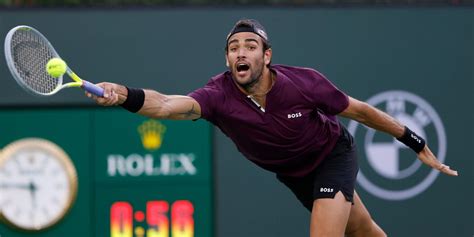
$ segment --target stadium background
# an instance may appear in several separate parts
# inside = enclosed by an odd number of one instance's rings
[[[470,149],[474,144],[472,136],[473,106],[473,49],[474,12],[471,7],[441,6],[433,7],[341,7],[331,8],[279,6],[271,8],[257,7],[218,8],[214,7],[155,8],[87,9],[62,8],[50,9],[0,9],[0,36],[14,26],[24,24],[35,27],[48,37],[59,53],[81,77],[95,82],[111,81],[137,87],[153,88],[168,94],[185,94],[205,84],[210,77],[224,70],[224,39],[233,23],[243,17],[258,18],[266,27],[273,45],[274,55],[273,62],[317,68],[349,95],[364,100],[384,91],[403,90],[420,96],[436,110],[445,127],[447,139],[446,163],[461,172],[457,179],[440,175],[428,189],[415,197],[399,201],[392,201],[377,197],[359,186],[358,191],[377,222],[392,236],[472,236],[474,231],[473,180],[473,158]],[[39,98],[28,95],[17,86],[10,75],[2,56],[0,72],[3,93],[0,102],[0,147],[22,137],[37,136],[49,139],[63,147],[75,163],[80,183],[78,197],[72,210],[58,225],[39,233],[23,233],[0,223],[0,236],[108,236],[110,227],[109,209],[114,201],[127,201],[144,211],[144,202],[152,200],[165,200],[170,204],[179,199],[191,200],[194,206],[195,236],[239,237],[244,236],[308,236],[309,215],[290,193],[269,173],[255,167],[241,156],[231,142],[222,133],[205,122],[187,122],[161,121],[168,128],[163,137],[163,147],[153,154],[174,153],[193,153],[196,157],[197,176],[107,177],[106,156],[112,152],[145,153],[136,130],[147,119],[116,109],[97,108],[78,90],[66,90],[51,98]],[[76,124],[66,131],[62,128],[69,124]],[[359,138],[358,145],[363,148],[364,141]],[[134,226],[147,226],[135,221]]]

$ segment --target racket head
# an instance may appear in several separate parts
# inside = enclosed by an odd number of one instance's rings
[[[29,26],[22,25],[20,26],[16,26],[7,33],[4,44],[6,61],[9,69],[14,78],[19,85],[28,92],[34,95],[47,96],[54,94],[60,90],[63,82],[63,76],[56,78],[49,75],[46,71],[46,63],[52,58],[60,58],[58,54],[48,40],[37,30]]]

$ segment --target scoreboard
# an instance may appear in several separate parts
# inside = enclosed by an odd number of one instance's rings
[[[162,237],[212,236],[213,192],[212,186],[211,127],[206,121],[164,121],[147,118],[118,109],[102,108],[43,108],[41,109],[7,109],[0,111],[0,147],[5,147],[18,140],[29,138],[43,139],[57,145],[68,155],[77,172],[77,196],[70,209],[56,224],[44,229],[25,231],[4,218],[0,224],[0,236],[7,236],[56,236]],[[29,193],[12,190],[12,186],[6,184],[10,178],[3,177],[0,167],[0,201],[2,192],[14,192],[19,198]],[[30,172],[32,181],[39,191],[42,187],[41,180],[35,181],[34,172]],[[33,152],[29,159],[40,163],[41,157]],[[15,173],[18,168],[13,161],[8,172]],[[36,215],[41,218],[42,213],[33,214],[33,209],[26,213],[17,215]],[[5,205],[1,205],[0,213],[8,208],[8,202],[4,201]],[[20,162],[23,157],[16,157]],[[0,155],[0,161],[5,158]]]

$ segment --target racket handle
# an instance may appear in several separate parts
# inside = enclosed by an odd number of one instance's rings
[[[85,80],[82,80],[82,88],[88,92],[92,93],[93,94],[100,97],[103,97],[104,93],[104,89],[96,85]]]

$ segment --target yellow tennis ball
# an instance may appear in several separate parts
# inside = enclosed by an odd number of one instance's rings
[[[58,58],[51,58],[46,65],[46,70],[49,75],[55,78],[57,78],[61,76],[65,73],[67,69],[67,65],[62,59]]]

